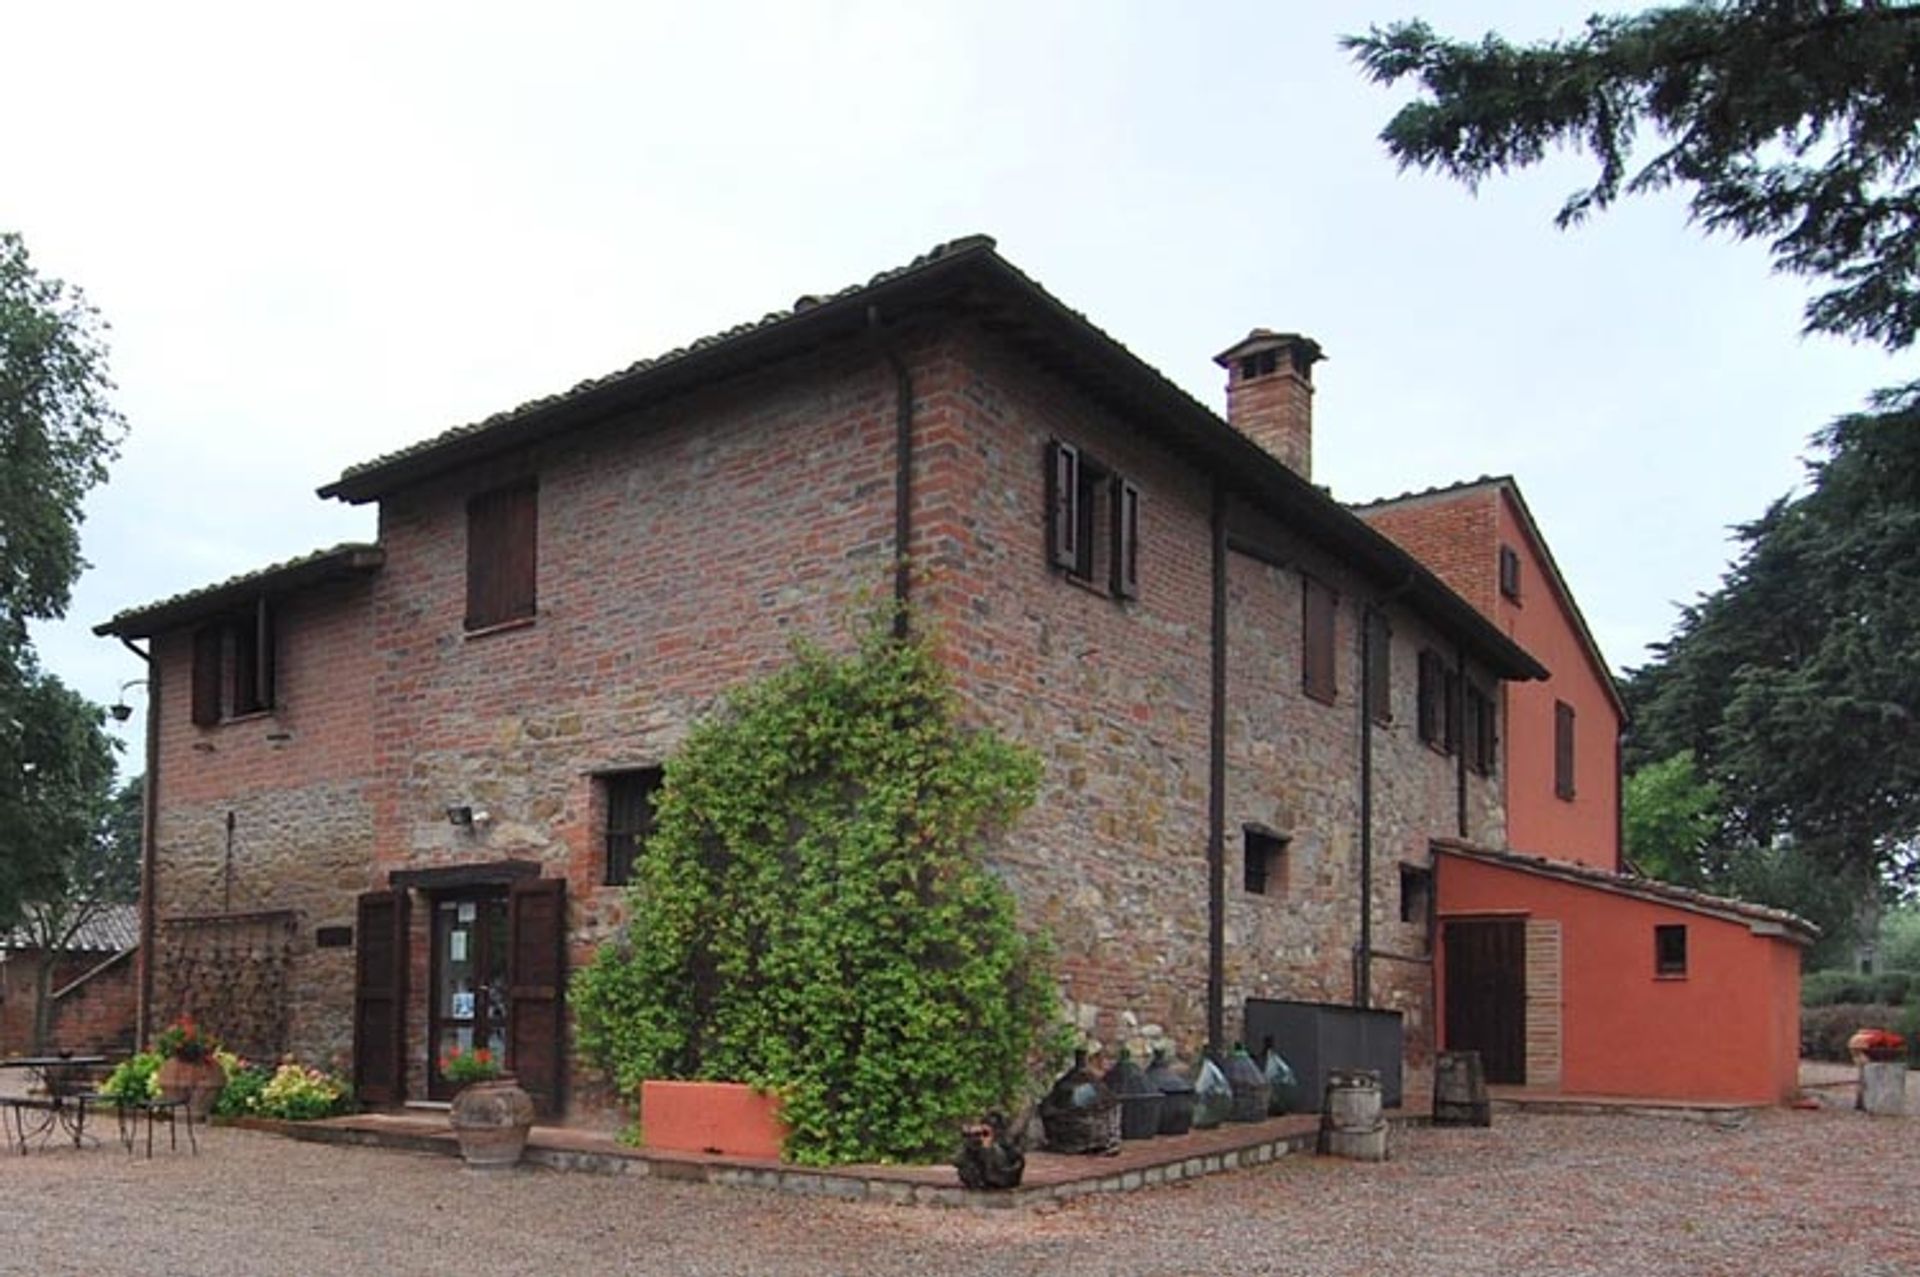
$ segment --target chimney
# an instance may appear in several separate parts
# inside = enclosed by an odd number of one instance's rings
[[[1311,480],[1312,432],[1312,365],[1324,357],[1318,343],[1304,335],[1255,329],[1244,339],[1215,357],[1215,362],[1228,370],[1227,413],[1229,423],[1303,478]]]

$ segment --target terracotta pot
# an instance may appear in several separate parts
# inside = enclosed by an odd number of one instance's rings
[[[522,1157],[534,1116],[533,1101],[510,1074],[492,1080],[469,1083],[456,1094],[451,1104],[450,1121],[468,1168],[478,1170],[511,1169]]]
[[[155,1076],[155,1083],[162,1097],[169,1100],[185,1100],[195,1122],[206,1122],[225,1083],[225,1075],[219,1064],[213,1059],[189,1060],[170,1056],[163,1061]]]

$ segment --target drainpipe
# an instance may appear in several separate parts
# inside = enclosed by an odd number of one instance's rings
[[[1616,731],[1614,764],[1615,798],[1614,807],[1615,829],[1614,845],[1616,874],[1625,872],[1627,861],[1624,848],[1624,751],[1625,730],[1624,726]]]
[[[1360,770],[1359,774],[1360,912],[1360,934],[1355,956],[1353,1005],[1364,1010],[1371,1005],[1372,919],[1372,794],[1373,780],[1372,735],[1373,715],[1371,671],[1372,659],[1372,607],[1360,609]]]
[[[1227,497],[1221,481],[1215,478],[1211,494],[1211,673],[1209,743],[1209,790],[1207,855],[1208,911],[1207,1030],[1210,1044],[1217,1050],[1224,1041],[1224,954],[1226,762],[1227,641]]]
[[[912,529],[913,467],[913,387],[910,373],[894,348],[879,336],[882,324],[879,307],[870,305],[867,310],[868,327],[875,335],[881,355],[894,374],[896,402],[895,510],[894,537],[896,549],[893,632],[896,639],[906,639],[910,630],[908,609],[911,589],[910,552]]]
[[[141,881],[139,912],[140,955],[138,985],[136,1042],[144,1047],[151,1037],[154,972],[157,938],[157,857],[156,853],[159,744],[158,728],[161,705],[159,682],[149,640],[149,651],[143,651],[123,634],[119,641],[147,665],[147,715],[145,737],[145,774],[143,782]]]

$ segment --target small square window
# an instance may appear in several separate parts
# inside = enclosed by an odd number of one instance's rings
[[[1256,895],[1279,894],[1285,887],[1285,858],[1286,838],[1256,825],[1244,828],[1244,887],[1247,893]]]
[[[1657,977],[1673,978],[1686,976],[1688,971],[1688,958],[1687,927],[1683,925],[1659,925],[1654,928],[1655,950],[1655,973]]]
[[[654,802],[663,779],[663,771],[658,766],[607,775],[603,780],[606,808],[605,845],[606,849],[605,884],[624,885],[629,883],[645,842],[654,831]]]
[[[1428,920],[1432,902],[1433,872],[1429,867],[1403,863],[1399,868],[1400,878],[1400,919],[1402,923],[1424,925]]]

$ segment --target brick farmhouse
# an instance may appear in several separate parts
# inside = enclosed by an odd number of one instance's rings
[[[191,1007],[256,1045],[350,1068],[368,1104],[445,1097],[436,1059],[449,1046],[492,1042],[548,1110],[593,1111],[612,1098],[569,1046],[564,976],[621,926],[623,882],[644,845],[651,791],[677,740],[731,688],[779,666],[799,635],[842,647],[873,598],[901,598],[948,664],[966,714],[1038,749],[1046,766],[1040,801],[988,854],[1031,924],[1052,936],[1069,1014],[1097,1042],[1194,1047],[1239,1035],[1248,999],[1355,1005],[1399,1013],[1408,1089],[1423,1086],[1439,1035],[1433,952],[1436,862],[1507,854],[1501,708],[1551,671],[1434,570],[1310,482],[1313,341],[1260,329],[1226,352],[1227,420],[1183,393],[976,238],[943,245],[906,267],[348,470],[322,496],[379,506],[378,535],[116,616],[99,632],[149,644],[152,823],[143,910],[149,1017]]]

